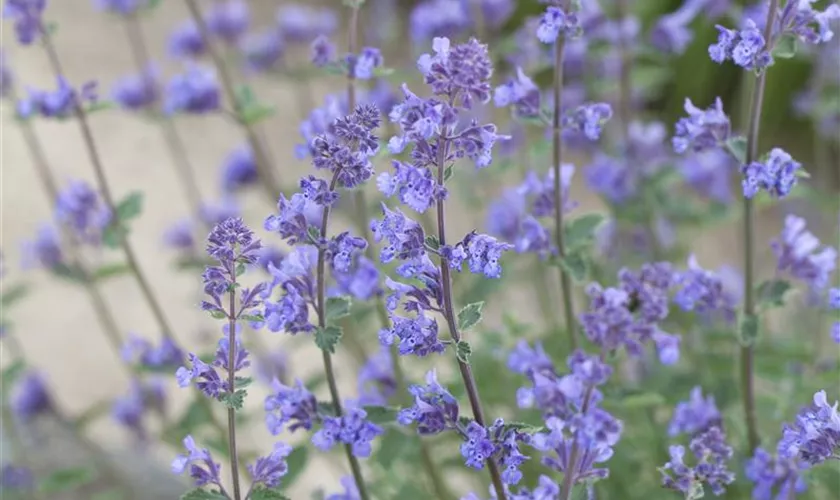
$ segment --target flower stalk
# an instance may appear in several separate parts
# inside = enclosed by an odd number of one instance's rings
[[[236,389],[235,385],[236,357],[237,353],[236,334],[237,315],[236,310],[236,290],[237,286],[236,277],[236,273],[232,273],[233,282],[229,294],[229,302],[228,325],[229,329],[228,370],[228,385],[231,396],[235,393]],[[240,491],[239,462],[237,451],[235,423],[236,415],[236,409],[230,405],[227,410],[228,441],[229,455],[231,469],[233,492],[233,496],[232,500],[242,500]]]

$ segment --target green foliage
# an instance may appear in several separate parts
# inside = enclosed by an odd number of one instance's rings
[[[201,488],[197,488],[189,491],[180,497],[180,500],[228,500],[228,497],[224,495],[217,490],[210,491]]]
[[[374,423],[379,424],[395,423],[398,410],[397,408],[378,406],[364,406],[363,408],[367,414],[369,420]]]
[[[576,282],[581,283],[586,281],[589,273],[589,260],[586,253],[581,251],[575,251],[562,258],[558,258],[557,261],[562,269]]]
[[[305,446],[299,446],[293,450],[286,460],[288,467],[288,473],[283,477],[282,484],[283,488],[288,488],[294,485],[299,480],[309,461],[309,448]]]
[[[236,90],[235,103],[235,107],[239,121],[246,126],[254,125],[274,115],[276,110],[274,106],[269,106],[259,102],[252,88],[248,85],[242,85]]]
[[[764,309],[784,306],[787,297],[792,290],[792,286],[788,281],[780,279],[772,279],[763,282],[758,286],[756,294],[759,307]]]
[[[228,408],[233,409],[237,411],[241,410],[244,404],[245,397],[247,396],[247,391],[243,389],[239,389],[231,393],[226,393],[220,396],[220,401]]]
[[[3,309],[10,307],[19,301],[27,295],[29,290],[26,284],[19,283],[7,287],[0,295],[0,307],[5,308]]]
[[[336,297],[329,297],[326,301],[326,318],[328,322],[331,322],[349,315],[351,308],[351,298],[347,296],[340,296]]]
[[[93,272],[93,278],[97,281],[101,281],[131,273],[131,267],[124,263],[115,263],[113,264],[106,264],[99,267]]]
[[[0,380],[0,387],[2,387],[4,394],[7,394],[9,389],[26,370],[26,363],[21,359],[16,359],[2,370],[2,380]]]
[[[74,467],[54,471],[39,481],[38,488],[42,493],[49,494],[53,494],[75,490],[96,480],[98,476],[95,469],[88,467]]]
[[[336,346],[337,346],[342,336],[342,328],[335,326],[317,327],[315,335],[315,344],[322,350],[334,354]]]
[[[740,164],[744,164],[746,162],[747,150],[747,141],[746,137],[740,136],[732,136],[726,143],[726,149]]]
[[[129,232],[128,222],[136,218],[141,214],[143,205],[143,193],[134,191],[118,202],[115,208],[115,217],[103,232],[102,237],[105,246],[111,248],[118,248]]]
[[[281,493],[278,489],[270,489],[259,487],[251,491],[251,493],[248,498],[251,500],[289,500],[289,498]]]
[[[573,252],[588,247],[594,242],[597,229],[606,221],[605,216],[599,213],[590,213],[574,218],[566,223],[564,229],[565,245],[567,252]]]
[[[482,317],[482,310],[485,302],[475,302],[467,305],[458,312],[458,328],[462,331],[469,329],[481,321]]]
[[[472,348],[470,344],[466,341],[460,339],[455,346],[457,359],[463,363],[469,364],[472,353]]]
[[[742,314],[739,325],[739,340],[743,346],[747,346],[752,345],[758,336],[759,330],[759,320],[757,316],[752,314]]]
[[[790,34],[785,34],[778,39],[774,48],[773,49],[772,54],[775,58],[784,59],[788,59],[792,58],[796,55],[797,43],[797,36]]]
[[[59,263],[50,269],[53,275],[76,284],[83,284],[88,280],[87,276],[82,268],[75,266],[71,266],[63,263]]]

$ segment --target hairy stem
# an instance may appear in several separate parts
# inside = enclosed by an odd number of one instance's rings
[[[443,299],[443,311],[452,340],[456,344],[461,341],[462,337],[458,327],[452,299],[452,287],[449,264],[446,258],[441,255],[440,261],[441,284]],[[469,364],[458,359],[459,370],[463,380],[475,421],[480,425],[486,427],[486,423],[476,381]],[[498,466],[493,458],[489,456],[487,463],[497,500],[506,500],[507,496]],[[445,204],[443,199],[437,199],[436,204],[438,237],[441,248],[446,245]],[[441,138],[438,143],[437,170],[437,182],[442,186],[444,185],[445,163],[448,142],[445,138]]]
[[[317,300],[318,328],[326,328],[326,252],[322,245],[318,245],[317,272]],[[325,348],[322,353],[324,367],[333,406],[338,417],[342,416],[343,410],[335,376],[331,354]],[[344,450],[360,495],[361,500],[370,500],[368,494],[358,459],[353,453],[351,445],[345,443]],[[323,209],[320,231],[320,240],[326,240],[330,211],[330,205],[325,205]],[[329,190],[334,191],[337,185],[340,169],[336,169],[330,182]]]
[[[233,278],[233,286],[229,294],[229,321],[228,386],[229,394],[232,398],[236,391],[235,382],[236,344],[236,327],[237,317],[235,300],[236,296],[236,276],[234,271]],[[241,500],[239,472],[239,463],[237,451],[235,425],[236,409],[230,405],[227,410],[228,439],[228,443],[233,489],[233,496],[232,500]]]
[[[222,55],[214,46],[210,33],[200,9],[197,4],[196,0],[185,0],[188,10],[200,33],[207,48],[208,53],[218,72],[223,89],[228,99],[232,104],[237,117],[237,121],[242,127],[249,145],[254,155],[258,171],[267,195],[274,204],[282,191],[280,181],[277,177],[267,151],[253,126],[241,120],[241,104],[237,96],[236,89],[232,73]]]
[[[751,454],[760,443],[760,437],[758,432],[755,402],[754,379],[754,345],[742,345],[740,351],[741,393],[748,438],[749,453]],[[744,317],[753,317],[756,312],[754,290],[755,245],[754,240],[754,206],[751,198],[744,197],[744,218],[743,229],[744,251]],[[766,78],[766,70],[756,75],[750,107],[745,163],[749,165],[757,158],[761,116]],[[764,32],[765,43],[770,44],[778,8],[778,0],[771,0]]]
[[[559,258],[563,260],[566,256],[564,237],[563,208],[563,198],[561,176],[561,166],[563,159],[562,116],[562,93],[565,38],[558,35],[554,48],[555,52],[554,71],[554,84],[553,88],[554,104],[552,123],[552,156],[554,176],[555,242]],[[560,268],[561,285],[565,318],[569,339],[569,345],[572,350],[576,349],[578,345],[577,331],[574,312],[571,277],[561,266]]]

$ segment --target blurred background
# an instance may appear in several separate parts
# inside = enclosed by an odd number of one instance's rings
[[[175,453],[171,447],[151,444],[144,449],[108,415],[111,400],[127,391],[129,381],[108,345],[85,295],[74,285],[37,268],[26,268],[23,245],[53,213],[16,120],[12,101],[2,102],[2,161],[0,223],[4,289],[25,284],[27,295],[4,314],[29,362],[41,371],[64,418],[37,431],[51,435],[48,446],[30,445],[33,456],[46,467],[74,465],[80,454],[92,457],[149,488],[137,498],[176,498],[184,486],[166,470]],[[175,339],[191,349],[215,344],[216,326],[197,307],[201,291],[200,271],[177,269],[175,254],[164,246],[163,234],[173,223],[190,215],[190,207],[157,122],[114,109],[92,114],[91,124],[113,191],[118,199],[135,190],[144,193],[143,213],[132,225],[130,239],[175,331]],[[773,274],[774,258],[766,243],[780,231],[783,215],[792,210],[809,219],[809,228],[827,242],[837,245],[840,200],[840,51],[836,42],[830,50],[778,61],[767,83],[760,150],[783,146],[812,174],[803,195],[759,213],[759,263],[764,273]],[[545,8],[535,0],[483,0],[479,8],[496,9],[495,4],[510,4],[498,17],[448,18],[447,9],[460,0],[403,1],[367,0],[362,10],[363,44],[381,47],[387,64],[396,71],[382,80],[395,88],[404,80],[417,82],[413,61],[430,47],[428,40],[435,32],[418,30],[418,17],[436,18],[435,30],[460,38],[479,30],[497,52],[496,84],[505,81],[516,62],[529,61],[528,71],[544,87],[551,81],[551,68],[539,58],[528,60],[521,37],[529,19]],[[662,120],[670,134],[688,96],[702,109],[721,96],[736,128],[741,131],[751,75],[731,64],[717,65],[708,58],[707,47],[716,40],[715,22],[732,26],[733,14],[720,13],[713,21],[701,14],[688,26],[694,35],[682,53],[668,54],[641,48],[632,75],[638,116]],[[263,142],[270,150],[284,186],[291,187],[310,165],[295,157],[295,146],[303,142],[298,124],[331,93],[344,92],[342,78],[314,72],[308,65],[309,43],[287,43],[277,71],[259,72],[244,70],[234,45],[227,54],[240,82],[249,85],[262,103],[275,107],[275,115],[257,125]],[[90,0],[53,0],[45,17],[56,23],[55,40],[68,78],[74,85],[95,80],[104,100],[117,79],[136,72],[123,20],[97,10]],[[259,189],[251,186],[232,195],[222,174],[233,153],[246,143],[241,131],[223,114],[198,117],[177,117],[174,124],[183,140],[204,203],[220,206],[234,202],[245,218],[270,244],[272,237],[261,230],[261,220],[275,208]],[[524,160],[517,156],[499,159],[496,175],[479,178],[470,172],[458,177],[452,234],[485,228],[488,203],[520,179]],[[93,180],[90,162],[74,120],[30,122],[60,183],[75,179]],[[707,268],[740,263],[740,228],[735,215],[681,231],[674,237],[675,256],[690,248]],[[159,331],[133,279],[119,275],[102,283],[103,292],[121,331],[155,340]],[[545,328],[529,282],[513,278],[489,290],[471,290],[468,276],[460,283],[466,294],[488,298],[488,325],[500,325],[507,313]],[[185,66],[169,52],[170,37],[190,17],[182,1],[166,0],[141,22],[153,59],[166,78]],[[616,48],[601,43],[572,58],[568,77],[608,101],[617,97]],[[19,47],[9,23],[2,27],[2,49],[19,95],[28,87],[53,88],[54,80],[45,55],[37,46]],[[259,332],[261,346],[286,361],[274,367],[286,377],[313,378],[322,369],[316,346],[284,335]],[[320,456],[290,491],[291,498],[305,498],[315,489],[337,490],[342,465]],[[687,3],[680,0],[630,2],[640,24],[639,39],[646,42],[658,19]],[[278,29],[287,1],[250,0],[252,33]],[[579,171],[571,193],[583,212],[611,207],[588,188],[583,172],[591,159],[587,150],[574,153]],[[241,429],[245,448],[265,450],[270,438],[259,417]],[[343,394],[354,395],[358,359],[344,351],[338,358]],[[341,16],[333,38],[341,52],[346,45],[346,8],[337,0],[304,3],[333,8]],[[545,138],[531,134],[530,167],[541,173],[548,169]],[[189,395],[170,382],[171,411],[175,416],[185,408]],[[362,343],[374,351],[376,326],[361,329]],[[89,256],[100,265],[120,259],[118,251]],[[491,114],[503,130],[510,128],[507,110]],[[253,391],[248,406],[259,410],[265,388]],[[83,425],[90,440],[81,443],[72,425]],[[8,428],[4,428],[3,462],[9,458]],[[601,7],[611,16],[612,1],[600,0]],[[753,4],[733,2],[730,13]],[[108,492],[110,486],[96,485],[96,493]],[[558,297],[551,282],[548,301]],[[104,484],[111,480],[111,470],[102,474]],[[214,2],[203,0],[199,3],[209,9]],[[2,356],[8,367],[8,346]],[[367,185],[371,198],[376,186]],[[95,498],[88,490],[81,498]]]

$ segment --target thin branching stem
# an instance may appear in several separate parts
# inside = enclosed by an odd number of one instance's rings
[[[236,338],[236,324],[237,320],[236,307],[236,275],[234,271],[233,276],[233,282],[229,293],[228,330],[229,339],[228,350],[228,392],[232,403],[236,390],[235,382],[236,360],[237,349]],[[239,462],[237,451],[235,422],[236,420],[236,410],[231,403],[227,410],[228,444],[233,490],[233,496],[232,500],[242,500],[240,491]]]

